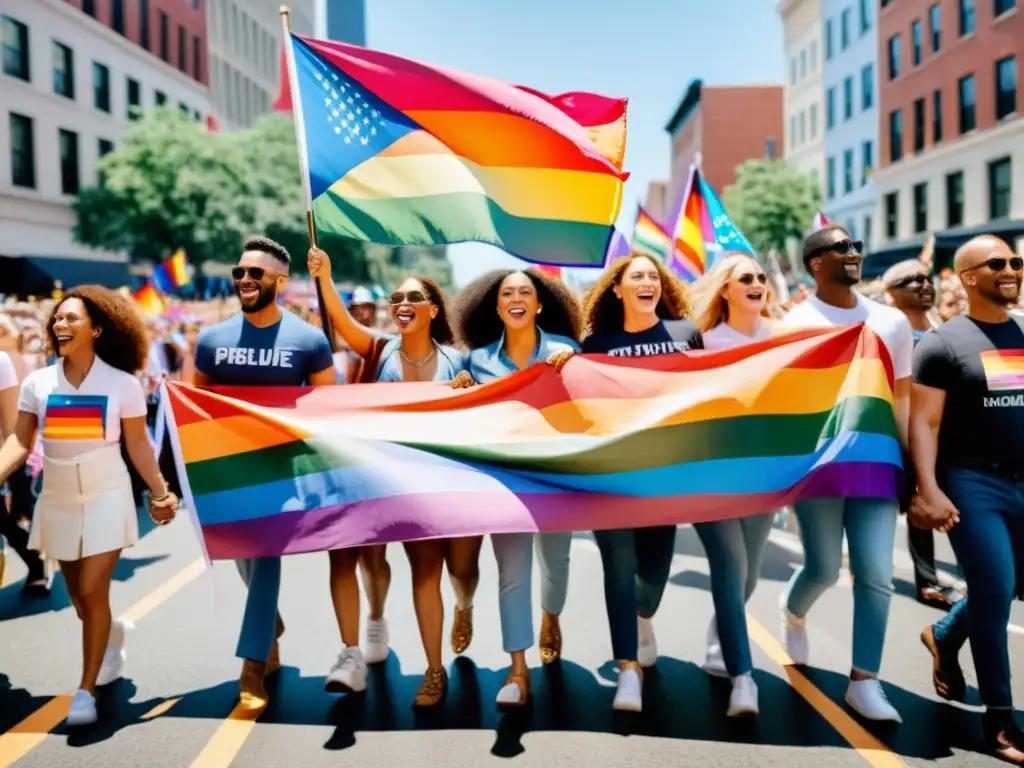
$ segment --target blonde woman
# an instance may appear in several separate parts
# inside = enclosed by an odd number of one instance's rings
[[[729,717],[758,714],[758,693],[752,674],[752,662],[747,631],[745,604],[755,589],[773,515],[769,513],[694,525],[706,551],[711,575],[711,588],[715,611],[708,629],[706,659],[702,667],[709,675],[731,678],[733,687],[727,711]],[[705,350],[716,350],[736,347],[769,336],[772,332],[770,308],[773,294],[768,276],[756,260],[745,254],[731,254],[723,258],[692,287],[694,321],[703,336]]]

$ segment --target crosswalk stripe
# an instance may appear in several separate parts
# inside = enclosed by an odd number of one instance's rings
[[[225,768],[231,765],[242,748],[263,710],[250,710],[238,705],[220,725],[197,758],[191,763],[191,768]]]

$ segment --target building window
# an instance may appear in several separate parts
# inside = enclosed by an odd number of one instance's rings
[[[2,18],[3,24],[3,35],[2,39],[3,51],[3,68],[4,74],[30,82],[29,36],[27,26],[5,15]]]
[[[861,73],[862,95],[862,110],[870,110],[873,106],[873,83],[874,77],[873,64],[869,63],[862,68]]]
[[[138,119],[138,112],[141,102],[141,91],[139,82],[131,78],[127,78],[127,117],[132,120]]]
[[[769,137],[765,141],[765,158],[768,160],[772,160],[776,158],[776,143],[774,138]]]
[[[190,112],[188,105],[182,102],[179,102],[179,110],[186,116],[188,116]]]
[[[841,14],[841,50],[845,50],[849,47],[850,41],[850,26],[852,11],[850,8],[845,8]]]
[[[101,158],[110,153],[114,150],[114,142],[104,139],[98,139],[98,157]]]
[[[201,0],[192,0],[192,4],[193,10],[200,10],[201,8]]]
[[[793,57],[790,62],[790,81],[791,85],[795,85],[797,82],[798,71],[797,70],[797,61],[796,57]]]
[[[111,112],[110,88],[110,76],[108,66],[93,61],[94,108],[109,113]]]
[[[1016,0],[994,0],[994,15],[998,17],[1014,9],[1016,5]]]
[[[36,188],[35,175],[33,123],[32,118],[10,112],[10,134],[12,181],[13,186],[28,188]]]
[[[833,57],[833,47],[832,20],[828,19],[825,23],[825,60],[830,61]]]
[[[873,142],[869,140],[862,143],[862,167],[861,186],[865,186],[869,181],[873,168]]]
[[[853,115],[853,77],[848,77],[844,79],[843,86],[844,110],[844,121],[847,121],[851,119]]]
[[[863,222],[863,241],[865,249],[870,250],[872,239],[872,225],[873,221],[871,215],[865,215]]]
[[[193,110],[193,117],[194,121],[198,123],[201,122],[201,113],[197,110]]]
[[[161,106],[165,105],[167,101],[167,97],[165,93],[156,89],[155,94],[155,102],[156,106]]]
[[[902,159],[903,155],[903,117],[902,110],[896,110],[890,113],[889,124],[890,152],[890,162],[895,163]]]
[[[920,20],[916,20],[911,24],[912,42],[912,66],[915,67],[921,65],[923,40],[922,39],[922,26]]]
[[[187,37],[185,27],[182,25],[178,25],[178,69],[183,72],[187,72]]]
[[[1008,218],[1010,214],[1012,194],[1012,165],[1010,156],[990,163],[988,169],[989,193],[989,220]]]
[[[835,198],[835,178],[836,174],[835,167],[835,158],[831,156],[827,158],[826,174],[827,198],[830,200]]]
[[[860,29],[861,37],[871,29],[871,0],[860,0],[859,5]]]
[[[945,180],[946,192],[946,210],[947,228],[959,227],[963,224],[964,204],[964,177],[962,172],[955,172],[947,175]]]
[[[843,166],[844,180],[843,184],[844,194],[850,194],[853,190],[854,168],[854,153],[852,149],[844,150],[843,161]]]
[[[900,75],[900,54],[901,36],[898,34],[890,38],[888,46],[889,52],[889,60],[888,64],[889,70],[889,79],[894,80]]]
[[[1010,56],[997,62],[995,66],[996,91],[995,98],[995,109],[996,119],[1000,120],[1016,112],[1017,78],[1016,56]]]
[[[937,145],[942,142],[943,134],[943,120],[942,113],[943,109],[942,94],[941,90],[935,90],[933,94],[933,145]]]
[[[199,82],[201,78],[201,46],[199,36],[193,36],[192,40],[193,78]]]
[[[920,183],[913,186],[914,222],[914,233],[922,233],[927,231],[928,206],[927,197],[927,183]]]
[[[124,0],[110,0],[111,4],[111,25],[114,30],[120,34],[125,35],[125,25]]]
[[[886,221],[886,235],[887,239],[892,240],[898,236],[898,192],[892,192],[885,195],[884,202]]]
[[[167,14],[163,11],[158,11],[159,24],[160,46],[159,56],[162,60],[169,63],[169,22]]]
[[[818,43],[816,40],[811,42],[810,51],[810,68],[812,72],[816,71],[818,66]],[[272,68],[275,63],[276,59],[272,56],[267,59]],[[272,50],[272,42],[268,40],[270,44]],[[273,72],[269,73],[273,76]]]
[[[73,100],[75,96],[74,65],[73,52],[69,47],[53,40],[52,47],[53,85],[54,93],[61,95]]]
[[[924,98],[920,98],[914,101],[914,150],[915,154],[923,152],[925,144],[925,109],[926,103]]]
[[[959,32],[961,37],[971,34],[975,31],[976,21],[975,0],[958,0],[959,4]]]
[[[941,6],[937,3],[930,7],[929,14],[931,45],[933,54],[941,50]]]
[[[95,4],[95,0],[83,0],[82,7],[83,12],[90,16],[95,18],[96,14]]]
[[[139,18],[140,44],[144,49],[149,50],[150,46],[150,9],[149,0],[139,0]]]
[[[796,116],[794,115],[790,117],[790,146],[794,149],[797,145],[798,137],[797,131]]]
[[[816,139],[818,135],[818,105],[813,103],[810,107],[810,115],[809,119],[810,125],[810,137],[812,141]]]
[[[973,75],[966,75],[958,80],[959,106],[959,130],[962,135],[976,128],[976,105],[975,82]]]
[[[827,89],[826,94],[826,128],[830,130],[835,126],[835,87]]]
[[[64,129],[59,129],[59,150],[62,193],[66,195],[76,195],[79,190],[78,136],[78,134]]]
[[[799,116],[799,127],[800,143],[803,144],[806,142],[806,112],[802,111]]]

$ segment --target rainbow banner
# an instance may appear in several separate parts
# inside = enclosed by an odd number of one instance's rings
[[[672,250],[672,238],[665,230],[643,207],[639,205],[632,240],[632,252],[639,255],[648,255],[663,261],[667,260]]]
[[[211,559],[282,555],[375,543],[504,532],[571,531],[696,522],[759,514],[807,497],[896,497],[902,470],[893,414],[892,365],[878,337],[863,325],[845,328],[802,331],[735,349],[635,359],[577,355],[559,373],[545,363],[485,386],[460,391],[435,383],[399,383],[317,388],[231,388],[203,390],[176,383],[165,385],[170,434],[184,494]]]
[[[318,229],[358,240],[390,245],[442,244],[470,241],[487,242],[530,262],[566,266],[602,266],[621,204],[623,181],[629,176],[622,171],[626,134],[626,100],[579,92],[550,96],[528,88],[341,43],[292,35],[289,58],[294,62],[290,93],[308,171],[309,190]]]

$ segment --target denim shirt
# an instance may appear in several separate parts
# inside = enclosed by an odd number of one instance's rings
[[[485,384],[516,372],[520,369],[508,357],[505,351],[505,336],[504,331],[499,339],[486,346],[472,351],[469,356],[467,368],[475,381],[480,384]],[[579,345],[570,338],[555,334],[548,334],[538,327],[538,341],[527,367],[534,365],[538,361],[545,361],[555,354],[567,350],[579,352]]]
[[[389,341],[382,351],[376,378],[376,382],[399,382],[403,381],[401,358],[399,353],[401,337],[395,337]],[[443,345],[437,345],[437,367],[433,381],[449,381],[466,368],[466,354],[454,347]]]

